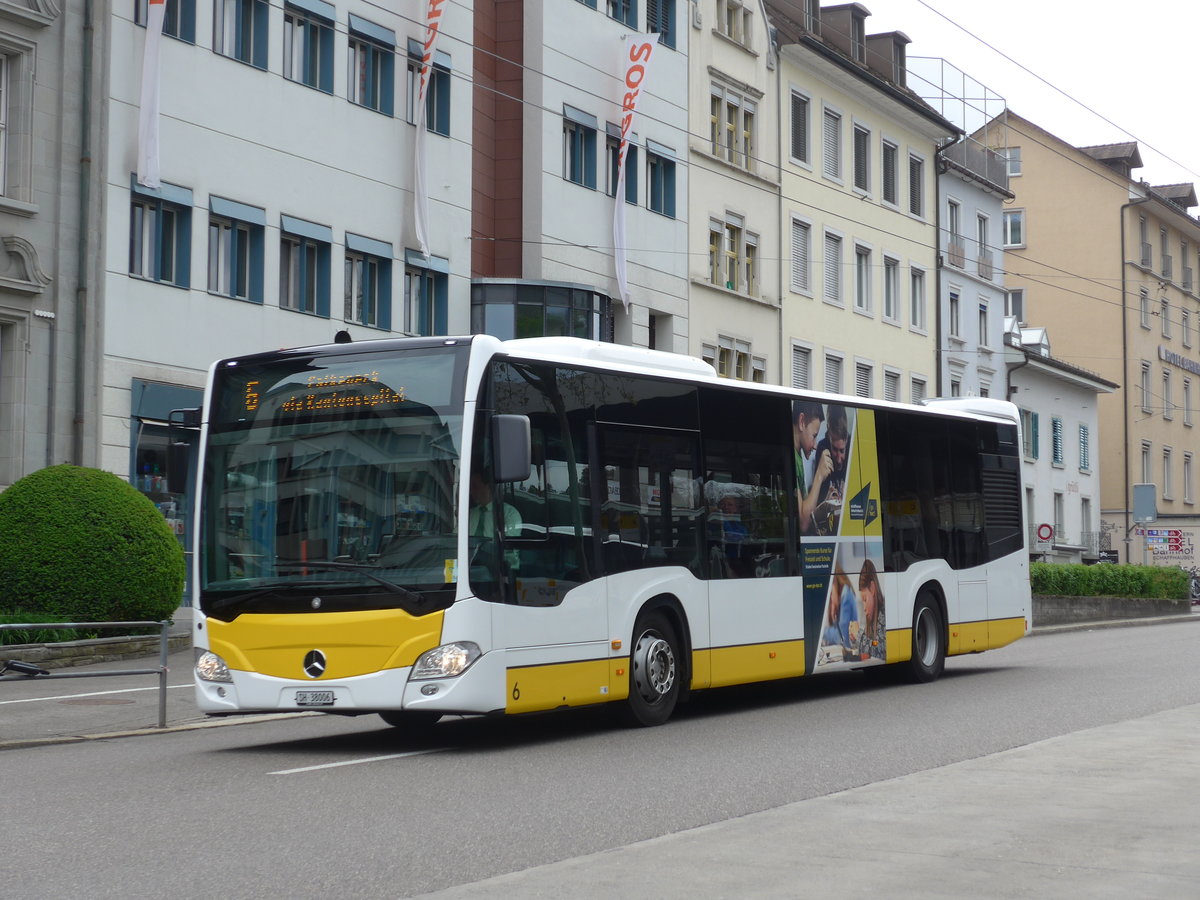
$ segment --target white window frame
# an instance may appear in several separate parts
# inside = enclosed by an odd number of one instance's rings
[[[793,215],[791,219],[790,248],[790,288],[792,292],[812,297],[812,242],[813,226],[812,222]],[[802,263],[798,263],[799,257],[797,253],[798,246],[804,250]]]
[[[844,119],[843,114],[837,109],[823,104],[822,111],[822,177],[843,185],[844,157],[842,128]]]
[[[845,358],[842,353],[826,349],[824,353],[823,378],[823,390],[829,393],[844,393]]]
[[[1023,248],[1027,246],[1027,230],[1025,218],[1025,209],[1007,209],[1003,211],[1003,248]],[[1014,231],[1019,240],[1014,240]],[[1016,222],[1016,229],[1012,224]]]
[[[813,346],[795,341],[791,342],[791,384],[794,389],[807,390],[812,389],[812,364],[814,356]],[[803,366],[796,365],[799,360],[804,360]]]
[[[811,127],[812,109],[812,99],[809,94],[793,86],[791,90],[791,100],[789,110],[789,158],[791,162],[811,170],[812,160],[812,131]],[[795,155],[797,131],[796,110],[797,100],[803,103],[802,119],[800,123],[800,134],[803,145],[804,156]]]
[[[920,267],[914,266],[910,263],[909,272],[909,328],[913,331],[926,334],[928,330],[928,279],[926,270]]]
[[[873,251],[870,246],[856,241],[854,248],[855,271],[854,298],[854,311],[859,314],[873,317]]]
[[[901,324],[900,318],[901,306],[900,275],[900,259],[885,254],[883,265],[883,304],[882,315],[883,321],[897,325]]]
[[[843,234],[827,229],[823,233],[822,255],[823,281],[822,295],[824,302],[841,307],[844,307],[844,250],[845,240]],[[831,258],[830,250],[836,248],[836,261]]]

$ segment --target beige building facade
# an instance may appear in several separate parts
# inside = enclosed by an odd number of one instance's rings
[[[812,3],[778,3],[780,54],[779,76],[783,126],[780,226],[782,235],[783,337],[786,354],[784,384],[908,402],[935,394],[937,377],[938,219],[937,185],[938,151],[961,132],[905,86],[907,37],[899,32],[867,35],[868,10],[857,3],[821,8]]]
[[[989,142],[1009,159],[1009,187],[1016,197],[1003,213],[1009,312],[1022,321],[1035,321],[1055,335],[1055,355],[1069,364],[1088,369],[1121,387],[1097,396],[1099,437],[1095,442],[1102,474],[1100,493],[1100,549],[1118,550],[1122,562],[1194,565],[1194,545],[1200,538],[1200,512],[1196,500],[1196,467],[1200,459],[1195,409],[1200,388],[1200,294],[1195,276],[1200,262],[1200,223],[1188,211],[1198,202],[1192,184],[1151,187],[1134,173],[1142,165],[1136,142],[1075,148],[1040,127],[1009,112],[1004,146]],[[1155,484],[1158,518],[1154,523],[1135,523],[1132,498],[1135,484]]]

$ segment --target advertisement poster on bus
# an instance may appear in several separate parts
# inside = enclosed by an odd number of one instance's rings
[[[860,666],[886,660],[886,610],[879,575],[883,566],[882,525],[879,516],[879,476],[873,411],[798,399],[793,403],[792,420],[804,585],[804,617],[807,671],[836,666]]]

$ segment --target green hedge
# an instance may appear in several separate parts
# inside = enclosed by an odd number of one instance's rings
[[[161,620],[170,618],[181,601],[185,569],[183,551],[178,539],[150,499],[113,474],[95,469],[63,465],[45,468],[20,479],[0,495],[0,613],[44,616],[37,621],[94,621]]]
[[[1091,565],[1032,563],[1030,569],[1032,593],[1042,595],[1073,596],[1106,596],[1179,599],[1188,597],[1189,574],[1177,567],[1101,564]]]

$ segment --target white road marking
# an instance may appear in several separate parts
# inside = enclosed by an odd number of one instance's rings
[[[429,749],[365,758],[348,760],[311,766],[276,771],[267,773],[271,775],[284,775],[302,773],[368,763],[423,755],[441,752],[448,748]]]
[[[145,691],[159,691],[159,686],[137,688],[119,689],[54,696],[29,698],[10,700],[0,700],[0,705],[45,701],[55,701],[89,697]],[[192,688],[192,683],[187,684],[167,685],[167,689],[184,688]]]

